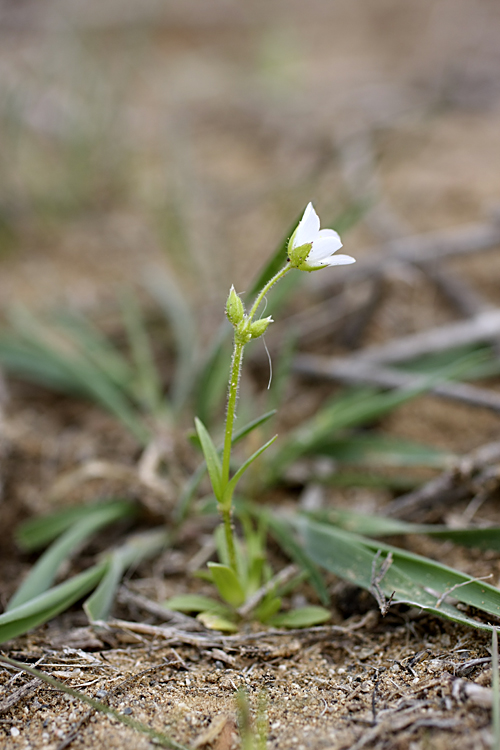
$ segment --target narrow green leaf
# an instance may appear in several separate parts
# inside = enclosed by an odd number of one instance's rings
[[[121,388],[126,389],[133,379],[133,371],[129,363],[122,354],[104,334],[82,315],[72,312],[58,312],[54,322],[70,334],[72,343],[78,347],[79,351],[92,361],[92,363]]]
[[[167,546],[169,539],[168,533],[162,530],[154,530],[131,536],[125,544],[117,549],[109,556],[110,560],[105,573],[96,589],[84,604],[84,609],[90,622],[107,620],[112,607],[123,576],[126,570],[131,567],[135,567],[141,562],[154,556]]]
[[[164,602],[165,608],[176,611],[185,612],[210,612],[225,617],[230,616],[231,612],[228,608],[219,601],[210,597],[198,594],[180,594],[169,599]]]
[[[392,561],[385,573],[376,583],[387,600],[394,594],[394,601],[418,607],[432,614],[481,629],[491,630],[491,626],[465,614],[448,601],[446,597],[460,601],[496,617],[500,617],[500,590],[486,583],[477,581],[466,575],[434,561],[376,541],[302,517],[298,522],[306,551],[321,566],[347,580],[368,590],[372,590],[375,566],[375,577],[387,555],[392,555]]]
[[[197,433],[201,443],[214,494],[219,502],[222,500],[221,481],[222,469],[220,458],[218,453],[208,432],[202,422],[196,417],[195,422]]]
[[[83,393],[103,406],[124,423],[140,443],[148,443],[149,435],[141,419],[117,384],[110,379],[107,374],[95,366],[91,360],[73,350],[63,347],[60,341],[54,337],[54,332],[45,329],[26,309],[18,307],[10,313],[13,325],[36,355],[51,362],[53,367],[57,367],[67,381],[74,384],[72,389]]]
[[[96,711],[108,716],[112,716],[115,721],[151,738],[154,744],[174,750],[189,750],[191,749],[177,742],[163,733],[156,731],[151,727],[113,708],[109,705],[96,700],[81,692],[70,687],[51,676],[22,662],[17,661],[0,653],[0,663],[6,664],[30,675],[50,685],[54,690],[70,696],[74,699],[81,701]]]
[[[137,512],[137,504],[127,500],[113,500],[86,505],[81,505],[70,508],[65,508],[43,516],[31,518],[19,525],[15,533],[16,541],[23,551],[31,552],[45,546],[62,533],[78,522],[86,519],[95,512],[99,514],[109,508],[113,508],[112,513],[116,512],[116,519],[132,518]]]
[[[52,584],[62,563],[70,559],[78,550],[81,545],[98,530],[123,517],[125,508],[121,502],[88,508],[86,517],[81,519],[73,526],[68,529],[39,559],[10,601],[6,611],[9,611],[25,603],[47,590]]]
[[[4,642],[23,634],[44,623],[56,616],[80,599],[99,582],[107,569],[107,562],[104,561],[36,597],[28,602],[0,615],[0,643]]]
[[[232,440],[233,445],[241,440],[257,428],[266,423],[269,419],[275,415],[277,411],[276,409],[272,409],[255,419],[249,422],[239,429],[234,432]]]
[[[149,335],[146,328],[138,301],[131,291],[121,294],[121,309],[132,357],[135,367],[135,383],[138,401],[153,414],[161,414],[165,405],[159,372],[155,362]]]
[[[264,516],[268,528],[270,533],[283,550],[307,575],[310,582],[324,605],[328,605],[330,600],[327,588],[323,577],[317,566],[301,545],[296,541],[293,530],[287,522],[276,515],[251,503],[245,503],[244,506],[251,513],[260,517]]]
[[[311,605],[273,616],[268,619],[268,624],[274,627],[297,628],[301,628],[310,627],[321,624],[331,619],[331,612],[323,607]]]
[[[274,443],[278,436],[276,435],[268,441],[249,457],[238,470],[229,482],[224,492],[224,495],[222,499],[222,503],[227,502],[227,498],[231,498],[239,480],[250,466],[268,447]]]
[[[176,349],[175,368],[172,386],[170,390],[170,400],[174,409],[178,411],[183,407],[194,386],[196,374],[195,360],[198,349],[197,331],[191,307],[189,306],[178,282],[176,282],[166,274],[156,271],[147,275],[146,287],[159,305],[169,325],[173,335]]]
[[[201,612],[196,618],[207,628],[224,632],[237,632],[238,627],[234,622],[211,611],[206,612]]]
[[[245,600],[245,594],[236,573],[229,566],[209,561],[208,566],[212,575],[213,580],[219,592],[220,596],[232,606],[237,608],[243,604]]]
[[[317,443],[315,451],[319,453],[331,456],[343,464],[354,465],[363,464],[367,466],[380,467],[384,466],[399,467],[427,466],[434,468],[446,468],[450,462],[455,456],[451,453],[403,439],[379,434],[354,434],[331,439],[327,438],[323,444]]]
[[[467,547],[500,551],[500,527],[453,529],[440,525],[415,524],[388,517],[378,515],[374,516],[343,510],[336,510],[323,513],[309,514],[317,520],[333,524],[352,532],[373,537],[404,534],[423,534],[449,540]]]
[[[270,619],[279,612],[282,604],[282,599],[274,594],[268,594],[252,612],[252,616],[259,621],[267,624]]]

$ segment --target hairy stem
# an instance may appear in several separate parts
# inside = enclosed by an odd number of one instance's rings
[[[232,440],[241,370],[245,343],[235,335],[232,361],[231,365],[223,450],[222,463],[222,472],[221,493],[223,497],[229,480]],[[231,567],[237,573],[237,563],[232,522],[231,494],[227,502],[220,503],[220,509],[223,521],[228,552]],[[247,318],[251,322],[265,296],[272,286],[288,272],[292,266],[288,263],[266,284],[258,295]]]
[[[287,263],[275,276],[271,278],[259,293],[251,309],[248,317],[250,321],[252,320],[265,296],[275,283],[279,280],[292,268],[291,264]]]

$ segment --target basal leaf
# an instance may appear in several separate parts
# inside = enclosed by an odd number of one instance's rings
[[[331,619],[331,612],[323,607],[312,605],[288,611],[288,612],[274,615],[267,620],[268,624],[274,627],[297,628],[301,628],[310,627],[321,624]]]
[[[221,597],[232,606],[237,608],[243,604],[245,600],[245,594],[238,578],[234,571],[229,566],[209,561],[208,566],[212,575],[212,579],[218,590]]]
[[[10,601],[6,611],[8,611],[25,603],[47,590],[52,584],[62,563],[72,557],[79,548],[81,544],[97,531],[107,525],[122,518],[129,510],[125,504],[119,502],[106,504],[101,506],[97,505],[87,509],[86,517],[81,518],[60,537],[39,559]]]

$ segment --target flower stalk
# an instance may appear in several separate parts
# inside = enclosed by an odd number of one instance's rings
[[[253,455],[236,473],[230,480],[232,442],[244,349],[251,340],[262,336],[273,321],[271,317],[254,319],[264,298],[271,288],[293,268],[309,272],[333,265],[345,265],[355,261],[350,256],[333,254],[342,246],[341,239],[333,229],[320,229],[320,221],[311,203],[309,203],[300,222],[289,241],[287,263],[268,281],[257,295],[250,311],[246,314],[243,302],[232,286],[226,304],[226,314],[234,329],[234,345],[230,373],[222,455],[222,463],[217,456],[212,442],[202,425],[203,436],[200,432],[200,425],[197,425],[223,524],[229,564],[234,574],[238,577],[238,566],[232,518],[232,498],[237,481],[252,462],[273,442],[274,438]]]

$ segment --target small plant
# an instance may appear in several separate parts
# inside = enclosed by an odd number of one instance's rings
[[[351,256],[334,254],[343,246],[339,236],[333,229],[320,229],[320,220],[310,202],[288,243],[288,257],[285,265],[267,281],[257,295],[248,313],[241,298],[232,286],[226,304],[226,315],[234,329],[233,357],[231,362],[223,447],[220,455],[206,427],[200,419],[195,419],[196,429],[206,462],[212,488],[222,522],[223,538],[219,544],[219,562],[208,562],[209,576],[227,606],[221,608],[211,601],[203,600],[198,603],[203,609],[200,617],[205,624],[230,630],[236,614],[241,614],[244,605],[260,586],[265,585],[266,569],[262,537],[247,524],[244,528],[245,544],[241,543],[235,536],[233,521],[233,497],[239,481],[255,460],[275,442],[276,435],[258,449],[231,475],[231,458],[234,428],[244,349],[249,342],[264,335],[273,320],[270,316],[258,318],[261,304],[274,285],[293,269],[310,272],[331,266],[355,263]],[[276,591],[270,589],[253,614],[266,623],[279,609],[281,601]],[[322,608],[307,608],[305,624],[311,625],[328,619],[328,612]],[[169,601],[169,607],[196,609],[194,599],[184,600]]]

